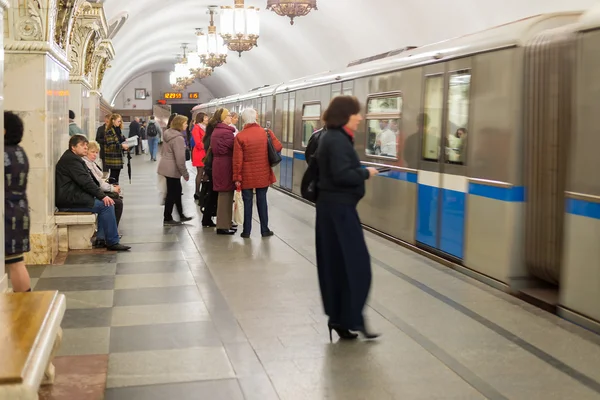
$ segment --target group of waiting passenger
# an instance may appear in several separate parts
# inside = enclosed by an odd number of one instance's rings
[[[238,227],[232,222],[234,191],[241,190],[244,206],[244,219],[242,237],[249,238],[251,234],[253,197],[256,192],[262,237],[272,237],[273,233],[269,228],[266,194],[269,186],[276,181],[268,157],[268,134],[276,151],[280,152],[283,147],[272,131],[262,128],[257,121],[257,111],[251,108],[242,111],[243,128],[239,133],[236,127],[238,115],[224,108],[220,108],[210,117],[204,113],[198,113],[195,118],[195,124],[190,130],[190,140],[186,142],[187,116],[175,115],[164,133],[164,143],[158,168],[158,173],[167,179],[167,192],[165,200],[164,225],[176,225],[191,219],[183,214],[181,177],[189,181],[189,173],[186,167],[186,146],[190,147],[192,165],[197,168],[196,189],[194,197],[200,206],[203,214],[202,226],[206,228],[216,227],[217,235],[234,235]],[[175,221],[172,216],[173,207],[176,207],[180,217],[180,221]],[[212,220],[216,216],[216,224]]]

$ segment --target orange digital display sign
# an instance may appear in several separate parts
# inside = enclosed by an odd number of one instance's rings
[[[188,99],[199,99],[199,92],[189,92],[188,95]]]
[[[181,92],[167,92],[164,94],[164,98],[167,99],[182,99],[183,97]]]

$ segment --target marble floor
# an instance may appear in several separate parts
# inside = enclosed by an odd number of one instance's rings
[[[301,399],[600,399],[600,337],[371,234],[366,234],[373,260],[373,286],[366,314],[372,328],[384,334],[378,342],[330,342],[318,292],[314,244],[314,209],[274,190],[269,191],[269,213],[274,237],[262,239],[256,222],[250,239],[217,236],[212,229],[202,229],[197,218],[186,226],[163,228],[156,186],[156,163],[148,162],[148,155],[134,157],[132,184],[124,179],[125,211],[121,225],[123,242],[133,247],[129,254],[100,251],[70,253],[56,265],[30,268],[36,290],[61,290],[67,297],[63,344],[56,362],[58,382],[40,392],[40,399],[160,400],[165,399]],[[198,215],[191,200],[192,182],[185,187],[185,213]]]

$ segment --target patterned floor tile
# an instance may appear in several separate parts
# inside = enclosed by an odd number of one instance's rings
[[[92,276],[90,277],[72,277],[50,278],[40,278],[36,286],[36,291],[53,290],[58,290],[63,292],[74,291],[101,290],[114,290],[115,276]]]
[[[157,385],[128,387],[124,388],[110,389],[106,390],[105,400],[163,400],[167,399],[188,400],[208,399],[213,400],[243,400],[244,396],[236,379],[222,379],[220,380],[204,381]]]
[[[104,250],[101,250],[100,254],[77,254],[70,251],[65,262],[65,265],[72,264],[112,264],[116,262],[117,258],[117,254],[113,253],[109,253]]]
[[[234,378],[235,374],[223,347],[200,347],[196,348],[156,351],[148,351],[129,353],[115,353],[109,355],[109,368],[107,384],[107,388],[183,382],[190,382],[195,381]]]
[[[53,385],[43,386],[39,392],[39,400],[102,400],[106,382],[108,363],[108,355],[90,355],[88,356],[74,356],[56,357],[53,362],[56,369],[56,378]]]
[[[119,290],[124,289],[147,288],[182,286],[195,285],[196,283],[193,277],[189,270],[184,272],[170,273],[147,274],[125,275],[117,275],[115,282],[115,289]]]
[[[209,321],[211,317],[203,302],[193,302],[195,303],[162,304],[141,306],[113,307],[111,327],[158,324],[203,321]]]
[[[63,329],[63,340],[58,353],[59,356],[84,355],[101,354],[108,354],[110,339],[110,328],[106,327],[100,328],[68,329]]]
[[[120,327],[112,327],[111,330],[109,353],[115,353],[178,349],[197,347],[222,346],[218,333],[211,321],[198,321],[181,323]]]
[[[41,278],[73,277],[102,276],[111,276],[116,274],[116,264],[68,264],[70,265],[58,266],[49,266],[42,272]]]
[[[180,303],[199,302],[203,300],[196,286],[184,286],[182,287],[148,288],[119,290],[115,290],[114,299],[114,306],[128,306],[141,305],[164,304]]]
[[[63,292],[66,298],[68,310],[112,307],[114,290],[91,290],[89,291],[83,291]]]
[[[162,273],[168,273],[185,272],[191,269],[186,261],[181,260],[179,261],[164,261],[133,263],[117,263],[117,275],[147,274]]]
[[[112,318],[112,308],[93,308],[89,309],[67,309],[64,316],[61,326],[65,329],[96,328],[101,327],[110,327]]]

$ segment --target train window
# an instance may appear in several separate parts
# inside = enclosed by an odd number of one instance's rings
[[[342,92],[343,90],[343,95],[347,95],[352,96],[353,94],[353,81],[347,81],[349,82],[344,82],[342,86],[343,87]]]
[[[288,122],[289,126],[288,127],[288,142],[293,143],[294,139],[294,127],[295,105],[295,100],[294,98],[290,98],[289,103],[289,107],[288,114],[289,112]]]
[[[400,94],[388,94],[371,97],[367,102],[367,136],[366,155],[376,157],[397,158],[398,143],[400,132],[401,115],[403,102],[402,98]]]
[[[451,74],[449,78],[448,109],[448,118],[446,142],[446,162],[454,164],[464,165],[466,160],[467,128],[469,120],[470,90],[471,76],[471,71],[459,71]]]
[[[435,161],[439,161],[440,145],[440,141],[442,134],[443,110],[444,84],[444,78],[442,74],[435,76],[426,77],[425,90],[425,97],[423,121],[423,145],[422,156],[424,160]]]
[[[303,106],[302,123],[302,146],[306,147],[310,138],[315,131],[319,129],[319,122],[321,114],[321,103],[313,103],[311,104],[306,104]]]
[[[262,109],[261,114],[262,118],[261,124],[262,122],[262,126],[265,126],[267,118],[267,99],[265,98],[263,99],[262,100]]]

